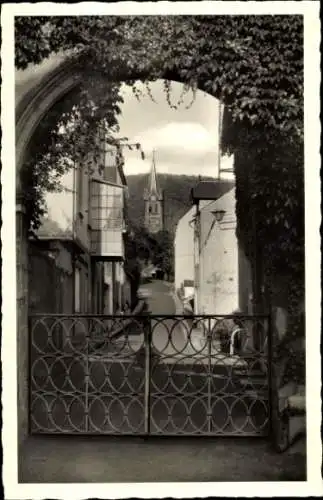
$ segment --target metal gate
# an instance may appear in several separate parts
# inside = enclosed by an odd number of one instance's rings
[[[35,315],[30,318],[30,433],[69,434],[212,436],[263,436],[268,434],[270,425],[270,403],[269,364],[267,342],[270,326],[268,316],[140,316],[136,317],[84,315]]]

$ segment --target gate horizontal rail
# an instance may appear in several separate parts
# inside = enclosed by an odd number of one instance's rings
[[[75,314],[61,313],[34,313],[28,317],[33,318],[76,318],[87,318],[110,319],[136,319],[141,320],[146,317],[164,319],[213,319],[268,319],[269,315],[267,314],[254,314],[250,315],[246,314],[218,314],[214,315],[208,314],[199,315],[183,314],[153,314],[148,312],[136,315],[128,314],[115,314],[111,315],[90,313],[79,313]]]
[[[262,436],[268,434],[270,426],[270,411],[269,354],[267,346],[270,324],[267,315],[145,315],[35,314],[30,317],[29,340],[30,432],[53,434],[173,435],[198,436],[209,435]]]

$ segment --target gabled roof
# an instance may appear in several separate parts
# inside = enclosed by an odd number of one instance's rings
[[[216,200],[235,187],[235,182],[230,180],[218,180],[210,181],[201,181],[195,186],[191,190],[191,199],[193,204],[197,203],[201,200]]]

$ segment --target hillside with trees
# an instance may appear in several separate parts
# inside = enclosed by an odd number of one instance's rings
[[[212,177],[205,177],[165,174],[157,174],[157,180],[159,188],[163,191],[164,197],[164,213],[165,229],[173,234],[178,221],[192,205],[190,199],[190,194],[191,188],[201,180],[212,180]],[[129,193],[128,206],[129,218],[132,224],[141,227],[144,223],[144,203],[143,196],[144,190],[147,186],[148,174],[127,175]]]

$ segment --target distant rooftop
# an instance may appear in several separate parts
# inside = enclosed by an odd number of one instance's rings
[[[216,180],[212,181],[201,181],[195,186],[191,190],[191,199],[193,204],[197,203],[201,200],[216,200],[225,194],[229,191],[234,188],[235,182],[231,180]]]

